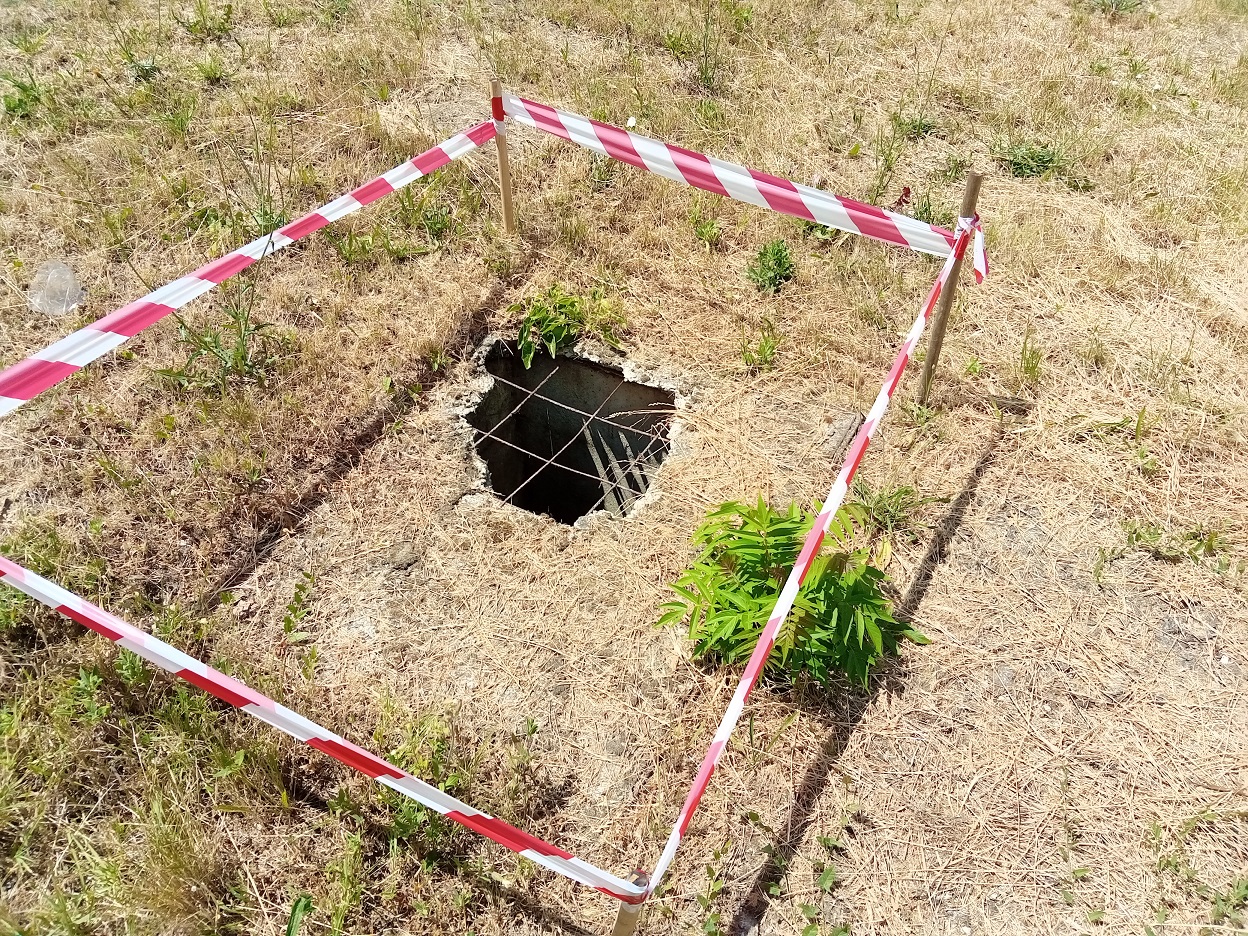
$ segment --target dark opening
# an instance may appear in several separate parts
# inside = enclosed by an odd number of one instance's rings
[[[598,508],[623,516],[649,487],[651,477],[669,451],[668,433],[675,395],[662,389],[626,381],[619,369],[586,361],[540,354],[526,371],[512,344],[499,342],[492,348],[484,366],[494,378],[493,386],[467,420],[476,429],[475,446],[488,467],[490,487],[505,501],[568,524]]]

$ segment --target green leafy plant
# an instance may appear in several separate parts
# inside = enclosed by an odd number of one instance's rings
[[[522,314],[518,336],[518,348],[524,368],[529,368],[539,348],[545,348],[551,357],[556,356],[559,350],[588,335],[596,336],[612,347],[619,347],[618,330],[624,326],[624,319],[614,311],[603,290],[595,289],[587,296],[579,296],[569,293],[559,284],[554,284],[544,293],[513,305],[507,311]]]
[[[776,294],[783,284],[793,279],[796,274],[796,267],[787,243],[781,238],[763,246],[747,268],[747,276],[764,294]]]
[[[765,318],[753,339],[743,339],[741,355],[743,361],[751,371],[757,373],[763,370],[770,370],[774,365],[774,360],[780,344],[780,336],[771,320]]]
[[[285,931],[285,936],[298,936],[304,919],[314,908],[311,895],[305,893],[297,897],[292,906]]]
[[[695,658],[733,665],[745,661],[752,653],[781,588],[817,515],[792,504],[784,511],[775,510],[760,498],[756,506],[731,501],[711,511],[692,539],[699,555],[671,586],[677,597],[663,605],[659,626],[673,625],[687,620]],[[921,633],[894,619],[882,587],[887,577],[869,563],[869,549],[856,547],[865,518],[860,508],[847,506],[836,513],[827,536],[839,549],[815,557],[766,666],[773,676],[789,679],[805,676],[825,685],[841,674],[864,686],[873,667],[886,656],[896,654],[901,641],[928,642]]]
[[[1033,330],[1029,325],[1025,332],[1018,363],[1018,381],[1020,386],[1033,388],[1038,385],[1042,372],[1044,353],[1035,341]]]
[[[4,94],[0,99],[3,103],[4,112],[14,119],[29,118],[33,116],[37,107],[44,100],[44,91],[30,72],[24,79],[8,72],[0,74],[0,81],[5,82],[13,88],[12,93]]]
[[[190,15],[184,19],[175,15],[174,19],[195,39],[202,42],[211,41],[219,41],[229,36],[232,30],[233,16],[233,3],[226,3],[219,11],[213,8],[207,0],[195,0]]]
[[[255,322],[252,316],[254,290],[250,283],[240,282],[237,286],[223,290],[227,323],[224,327],[214,326],[195,327],[179,316],[179,341],[191,349],[186,362],[179,367],[156,370],[157,375],[178,389],[214,390],[223,394],[232,385],[252,383],[265,387],[283,357],[284,340],[272,334],[273,324]]]
[[[998,160],[1017,178],[1048,178],[1057,174],[1067,167],[1068,159],[1063,150],[1055,145],[1030,141],[1019,141],[1006,144],[997,155]]]
[[[286,607],[282,622],[285,642],[289,645],[300,643],[311,639],[312,635],[299,629],[307,615],[310,601],[309,591],[315,583],[315,576],[304,569],[295,587],[293,597]]]

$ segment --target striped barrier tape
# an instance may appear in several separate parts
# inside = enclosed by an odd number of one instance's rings
[[[629,903],[640,903],[646,894],[643,886],[625,881],[525,832],[468,805],[240,683],[0,555],[0,580],[65,616],[98,633],[153,664],[388,787],[556,873]]]
[[[844,462],[779,596],[726,712],[707,751],[649,882],[647,896],[659,886],[685,833],[753,688],[758,680],[805,577],[822,544],[833,517],[845,498],[851,481],[899,382],[910,357],[949,277],[956,258],[964,255],[973,229],[978,232],[981,226],[977,217],[959,220],[955,241],[943,267],[897,355],[882,388],[850,446]]]
[[[317,230],[442,167],[492,139],[497,131],[494,122],[485,120],[297,220],[259,238],[121,308],[0,372],[0,417],[6,415],[155,323],[248,267],[260,259],[286,247]]]
[[[526,125],[554,135],[630,165],[703,190],[837,229],[941,257],[948,256],[955,238],[952,231],[910,217],[830,193],[660,141],[543,104],[505,93],[502,98],[504,113]]]

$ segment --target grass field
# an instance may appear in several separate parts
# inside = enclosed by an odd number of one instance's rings
[[[757,2],[336,0],[159,2],[0,2],[0,365],[6,365],[486,117],[490,75],[518,93],[717,156],[952,225],[966,170],[981,169],[992,277],[959,293],[929,405],[914,405],[915,364],[863,465],[857,494],[889,537],[895,606],[933,640],[886,668],[869,690],[766,687],[756,693],[642,933],[1228,933],[1248,931],[1248,476],[1248,9],[1243,0],[1043,0],[1039,3]],[[705,511],[728,499],[809,502],[826,491],[854,414],[868,406],[939,265],[930,258],[829,232],[691,190],[517,127],[510,135],[520,237],[502,235],[493,144],[256,266],[0,423],[0,548],[7,555],[476,805],[616,873],[652,866],[739,674],[694,665],[684,635],[652,626]],[[0,586],[0,933],[282,933],[301,894],[312,898],[302,933],[605,933],[615,906],[409,804]],[[679,392],[679,442],[659,472],[654,501],[625,520],[597,515],[575,530],[501,504],[484,489],[460,416],[480,380],[472,354],[488,334],[516,336],[514,304],[557,283],[580,295],[601,288],[624,320],[623,350],[636,371]],[[69,262],[87,289],[82,306],[62,319],[31,312],[23,296],[40,262]],[[797,273],[772,296],[745,272],[762,246],[785,239]]]

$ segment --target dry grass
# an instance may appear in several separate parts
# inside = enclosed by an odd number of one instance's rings
[[[490,73],[520,92],[761,168],[890,205],[909,186],[912,205],[948,220],[968,164],[987,171],[982,201],[995,268],[987,286],[966,290],[954,313],[930,411],[897,406],[862,467],[870,487],[951,499],[915,509],[889,568],[902,607],[934,643],[911,650],[871,693],[759,692],[643,931],[700,932],[708,873],[725,883],[713,905],[723,931],[881,933],[1235,931],[1217,901],[1248,874],[1248,642],[1245,432],[1248,35],[1243,2],[986,4],[598,3],[552,0],[532,5],[277,0],[261,4],[34,3],[0,10],[0,73],[13,75],[0,133],[1,361],[10,362],[216,254],[277,215],[295,216],[483,116]],[[522,240],[501,239],[489,151],[465,159],[400,202],[391,198],[255,268],[249,291],[221,291],[186,310],[192,327],[224,321],[234,301],[268,324],[270,363],[241,383],[179,389],[157,371],[183,367],[189,351],[168,321],[3,422],[0,534],[8,553],[486,808],[615,871],[652,864],[737,677],[694,668],[681,636],[651,628],[665,585],[688,560],[687,538],[707,507],[729,498],[812,499],[826,488],[844,415],[868,402],[936,269],[930,260],[861,241],[811,238],[791,221],[690,191],[519,129],[512,135]],[[102,640],[0,593],[0,932],[281,932],[298,893],[316,902],[306,933],[604,931],[613,906],[471,836],[413,814],[357,776],[116,655]],[[479,385],[470,354],[487,332],[514,330],[507,305],[558,280],[579,291],[604,286],[629,321],[628,356],[640,371],[681,391],[681,441],[658,475],[659,498],[632,518],[569,529],[501,505],[483,489],[457,416]],[[73,321],[37,318],[21,295],[42,260],[67,259],[89,290]],[[744,272],[761,245],[787,238],[799,272],[774,298],[759,295]],[[287,646],[281,622],[306,571],[309,645]],[[773,369],[750,368],[740,349],[770,321],[780,341]],[[990,397],[1029,400],[1030,416],[1001,418]],[[723,234],[708,247],[694,227],[714,218]]]

